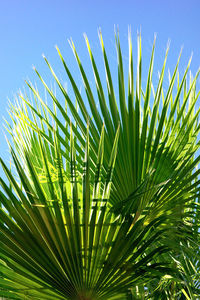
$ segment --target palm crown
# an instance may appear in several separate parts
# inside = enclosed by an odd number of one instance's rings
[[[76,100],[75,104],[59,80],[47,59],[44,58],[65,100],[64,106],[36,69],[37,74],[53,102],[54,108],[47,104],[37,89],[29,82],[27,83],[35,101],[35,105],[31,102],[26,94],[20,94],[20,100],[10,106],[11,124],[7,123],[7,128],[13,138],[15,150],[11,150],[14,165],[18,174],[17,179],[1,160],[4,171],[8,178],[10,185],[1,180],[0,200],[2,204],[0,222],[1,295],[13,299],[21,299],[25,294],[28,299],[134,299],[179,299],[188,298],[195,299],[199,292],[198,270],[199,266],[199,220],[199,171],[197,167],[200,157],[197,151],[199,146],[198,135],[200,128],[198,118],[200,109],[194,108],[200,94],[196,92],[196,83],[199,72],[188,83],[187,76],[191,59],[181,79],[178,72],[179,58],[165,94],[163,90],[163,80],[168,51],[167,50],[157,86],[153,87],[152,81],[155,41],[153,46],[145,90],[141,86],[142,70],[141,36],[138,36],[138,59],[136,81],[134,88],[132,48],[131,36],[129,33],[129,67],[127,97],[123,70],[123,63],[119,35],[115,34],[118,62],[118,103],[115,92],[108,60],[101,33],[99,34],[106,74],[107,92],[106,96],[87,36],[85,39],[93,69],[100,111],[85,71],[72,40],[70,43],[81,73],[91,114],[67,65],[58,48],[58,52],[73,90]],[[153,106],[149,103],[153,97]],[[69,118],[69,109],[73,118]]]

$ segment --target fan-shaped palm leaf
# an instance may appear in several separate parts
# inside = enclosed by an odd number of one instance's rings
[[[105,68],[107,88],[106,94],[87,36],[85,37],[94,75],[98,100],[92,89],[88,78],[75,47],[74,42],[70,41],[84,84],[88,105],[80,92],[76,82],[59,49],[57,49],[75,96],[79,111],[46,58],[44,58],[60,90],[59,96],[64,96],[63,104],[37,71],[35,70],[39,78],[53,102],[53,108],[47,104],[35,86],[27,83],[35,101],[35,106],[25,94],[20,94],[20,100],[11,106],[12,125],[7,123],[18,154],[13,154],[23,188],[35,204],[36,198],[40,199],[40,205],[44,205],[45,209],[36,207],[38,217],[44,224],[45,235],[48,234],[48,246],[53,247],[52,253],[57,272],[60,272],[57,261],[61,264],[63,274],[70,274],[69,283],[69,292],[74,296],[85,288],[84,293],[88,292],[96,297],[108,297],[137,284],[136,293],[132,290],[133,297],[137,296],[138,290],[149,300],[154,290],[140,279],[142,272],[150,273],[159,267],[159,263],[173,262],[175,269],[181,263],[181,271],[174,282],[186,295],[191,294],[189,281],[183,275],[189,272],[184,264],[184,255],[189,260],[196,246],[194,241],[199,241],[198,230],[199,207],[199,171],[197,167],[200,159],[198,152],[199,145],[198,136],[200,128],[198,120],[200,109],[195,109],[199,94],[196,90],[196,84],[199,73],[188,81],[188,73],[191,59],[181,79],[178,70],[180,56],[169,81],[169,85],[165,94],[163,87],[164,73],[169,49],[167,49],[157,86],[152,87],[155,41],[153,45],[146,86],[142,88],[142,71],[141,36],[138,36],[138,57],[136,83],[133,79],[132,37],[129,33],[129,63],[128,88],[126,93],[121,47],[118,33],[116,37],[116,43],[118,63],[118,95],[115,91],[106,51],[101,33],[99,35]],[[92,204],[95,199],[104,198],[108,185],[112,175],[112,186],[104,209]],[[110,157],[117,133],[119,137],[118,148],[114,170],[110,171]],[[170,255],[164,254],[152,265],[151,258],[164,248],[166,240],[171,250]],[[158,277],[151,280],[161,288],[163,280],[167,282],[175,280],[160,271]],[[18,201],[6,185],[2,180],[3,187],[13,201]],[[70,267],[62,266],[64,256],[69,254]],[[71,195],[71,206],[65,208],[66,202],[66,193]],[[104,155],[102,160],[102,136],[102,126],[104,126]],[[73,229],[70,234],[65,232],[65,217],[69,222],[66,227]],[[16,184],[11,174],[4,166],[12,185]],[[134,277],[128,276],[138,267],[142,268]],[[91,194],[88,190],[89,185],[95,192],[90,203]],[[102,185],[97,184],[101,167]],[[47,199],[56,199],[62,202],[52,201],[50,208]],[[77,200],[77,193],[82,195],[81,205]],[[75,182],[69,183],[69,178],[76,176]],[[2,209],[2,222],[6,225],[4,213]],[[170,289],[166,292],[167,298],[172,296]],[[107,217],[108,229],[103,225]],[[8,202],[2,193],[2,201]],[[101,245],[101,236],[106,243]],[[87,127],[88,121],[90,125],[89,135]],[[72,257],[78,250],[79,256]],[[9,212],[13,206],[9,208],[3,204]],[[102,261],[102,256],[106,261],[105,266]],[[50,283],[54,288],[60,290],[54,284]],[[72,116],[72,122],[69,116],[69,110]],[[147,266],[143,269],[143,260]],[[20,200],[25,195],[19,194]],[[77,173],[74,170],[75,160]],[[62,210],[59,203],[63,203]],[[108,238],[108,245],[104,237]],[[23,168],[19,167],[22,162]]]
[[[102,193],[100,187],[101,183],[100,178],[104,148],[104,128],[101,135],[98,153],[97,166],[93,182],[93,192],[90,183],[89,154],[90,150],[89,135],[87,135],[83,173],[81,183],[77,181],[76,156],[72,132],[70,142],[70,182],[71,192],[67,192],[67,177],[62,173],[63,167],[56,132],[54,138],[55,159],[57,166],[57,175],[54,179],[50,172],[43,140],[38,136],[40,148],[40,154],[44,163],[46,182],[41,184],[29,153],[25,151],[24,155],[29,172],[28,179],[15,153],[11,150],[14,163],[20,178],[21,187],[2,160],[1,162],[4,170],[12,187],[12,191],[1,177],[0,181],[5,194],[0,191],[0,200],[4,207],[0,209],[0,229],[1,287],[0,294],[4,296],[8,295],[13,299],[21,299],[25,296],[29,299],[111,299],[115,296],[122,299],[127,289],[141,280],[157,277],[164,272],[172,272],[167,266],[168,261],[161,261],[162,254],[170,249],[166,244],[167,230],[158,228],[168,219],[162,216],[156,218],[145,226],[146,217],[143,217],[132,227],[134,217],[116,217],[110,210],[108,204],[110,192],[110,187],[116,156],[119,133],[118,129],[110,156],[109,166]],[[153,246],[158,239],[164,242],[158,247]],[[80,194],[79,186],[82,182],[82,193]]]

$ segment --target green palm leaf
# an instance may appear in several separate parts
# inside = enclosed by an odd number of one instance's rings
[[[59,88],[58,95],[52,91],[37,70],[35,71],[53,103],[53,107],[46,103],[36,87],[28,82],[28,87],[33,96],[35,104],[25,94],[21,94],[15,105],[10,105],[11,124],[7,123],[7,128],[12,137],[16,151],[11,151],[18,178],[14,177],[2,161],[3,168],[10,182],[12,189],[1,179],[1,184],[5,193],[0,192],[2,205],[0,222],[2,235],[1,249],[3,270],[13,271],[38,284],[41,289],[68,299],[110,299],[114,297],[154,299],[159,293],[167,299],[174,297],[195,297],[197,284],[192,286],[189,274],[196,276],[186,264],[193,264],[192,257],[196,252],[198,262],[199,232],[199,152],[199,116],[200,110],[197,105],[199,94],[196,89],[199,72],[187,81],[191,58],[181,79],[178,71],[181,55],[179,56],[167,89],[163,87],[169,46],[167,48],[157,87],[152,84],[154,62],[155,40],[152,49],[146,86],[142,87],[142,55],[141,36],[138,34],[138,56],[136,78],[134,82],[131,33],[129,32],[128,88],[126,92],[123,59],[118,32],[115,36],[117,53],[118,93],[115,91],[107,54],[101,32],[98,33],[104,61],[107,89],[104,88],[99,70],[87,36],[85,40],[92,66],[99,105],[73,41],[70,42],[84,85],[87,100],[82,96],[69,68],[57,46],[58,53],[75,96],[76,104],[71,98],[45,56],[44,59]],[[19,297],[21,289],[13,289],[13,285],[9,282],[11,297]],[[10,280],[3,274],[3,281]],[[64,97],[63,103],[58,97]],[[16,247],[16,256],[12,252]],[[3,292],[7,293],[8,289],[4,288]]]
[[[145,227],[145,217],[141,218],[136,225],[132,227],[133,217],[124,218],[115,216],[110,210],[108,203],[114,166],[117,152],[117,145],[119,137],[119,128],[117,132],[111,154],[103,190],[100,187],[100,176],[102,167],[104,147],[104,129],[103,127],[99,147],[97,165],[93,189],[90,183],[89,152],[90,147],[89,140],[89,129],[87,136],[82,182],[82,188],[79,188],[80,183],[77,179],[76,159],[72,131],[70,141],[71,156],[70,161],[70,180],[71,192],[68,193],[66,187],[68,178],[64,177],[63,168],[58,139],[55,132],[54,136],[55,150],[55,158],[57,166],[57,178],[53,180],[46,157],[44,140],[38,136],[41,153],[45,169],[46,183],[40,183],[33,161],[28,152],[24,153],[29,173],[28,179],[15,153],[11,148],[14,163],[20,178],[22,189],[2,160],[2,166],[13,189],[13,192],[1,178],[1,184],[5,194],[1,192],[0,199],[6,210],[0,208],[0,225],[1,239],[0,246],[1,272],[1,286],[0,295],[4,297],[9,290],[11,299],[19,299],[25,295],[29,299],[50,299],[54,297],[58,299],[110,299],[114,296],[122,297],[123,293],[136,282],[145,276],[150,277],[164,272],[172,272],[167,266],[168,262],[156,263],[162,254],[169,250],[165,242],[165,229],[160,230],[159,226],[164,221],[163,217],[156,218]],[[151,250],[151,247],[161,236],[164,244]]]

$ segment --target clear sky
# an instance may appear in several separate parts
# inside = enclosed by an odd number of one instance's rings
[[[8,117],[6,112],[7,106],[7,98],[13,99],[13,95],[17,92],[19,88],[23,88],[25,79],[29,78],[34,81],[37,79],[31,65],[35,65],[43,75],[47,70],[41,56],[43,52],[48,58],[55,65],[59,60],[54,46],[57,44],[64,54],[65,58],[69,59],[69,65],[73,58],[67,39],[72,37],[80,52],[83,50],[82,58],[87,62],[87,52],[83,38],[83,33],[86,32],[94,50],[99,48],[98,42],[97,29],[101,27],[104,39],[111,56],[111,60],[115,61],[114,36],[114,25],[118,25],[122,42],[124,46],[126,56],[127,50],[127,39],[128,25],[132,27],[133,42],[136,41],[137,30],[141,28],[143,45],[143,54],[150,55],[151,47],[153,41],[154,33],[157,33],[157,39],[156,54],[158,67],[163,58],[168,39],[171,40],[170,52],[168,66],[173,68],[182,45],[184,47],[181,65],[184,70],[184,68],[192,52],[193,52],[193,59],[191,67],[192,72],[195,73],[200,65],[200,0],[194,0],[106,0],[78,0],[0,0],[0,154],[4,159],[8,160],[7,147],[2,131],[3,125],[3,116]]]

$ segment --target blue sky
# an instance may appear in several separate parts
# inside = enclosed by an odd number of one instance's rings
[[[104,0],[100,1],[90,0],[81,1],[73,0],[56,0],[8,0],[0,2],[0,140],[1,144],[0,155],[8,161],[9,157],[3,131],[3,117],[9,118],[6,111],[8,107],[7,98],[13,99],[16,92],[25,85],[24,80],[28,78],[33,81],[37,80],[31,65],[36,66],[42,74],[46,74],[47,69],[42,58],[43,52],[53,64],[58,65],[57,69],[62,68],[54,46],[57,44],[73,69],[73,56],[67,42],[68,38],[72,37],[86,65],[89,61],[82,33],[86,32],[93,48],[97,55],[100,55],[97,29],[101,27],[107,50],[114,65],[115,59],[114,36],[114,25],[118,25],[125,59],[128,50],[127,41],[128,24],[132,28],[133,42],[136,41],[137,32],[141,27],[143,46],[143,55],[149,57],[155,32],[157,33],[156,54],[156,67],[158,71],[161,66],[168,39],[171,41],[168,67],[173,69],[182,45],[184,46],[181,67],[183,71],[192,52],[194,57],[191,66],[192,73],[196,72],[200,65],[200,19],[199,15],[200,9],[200,1],[196,0],[187,1],[183,0],[142,0],[138,1],[130,0]],[[65,74],[60,71],[61,77]]]

